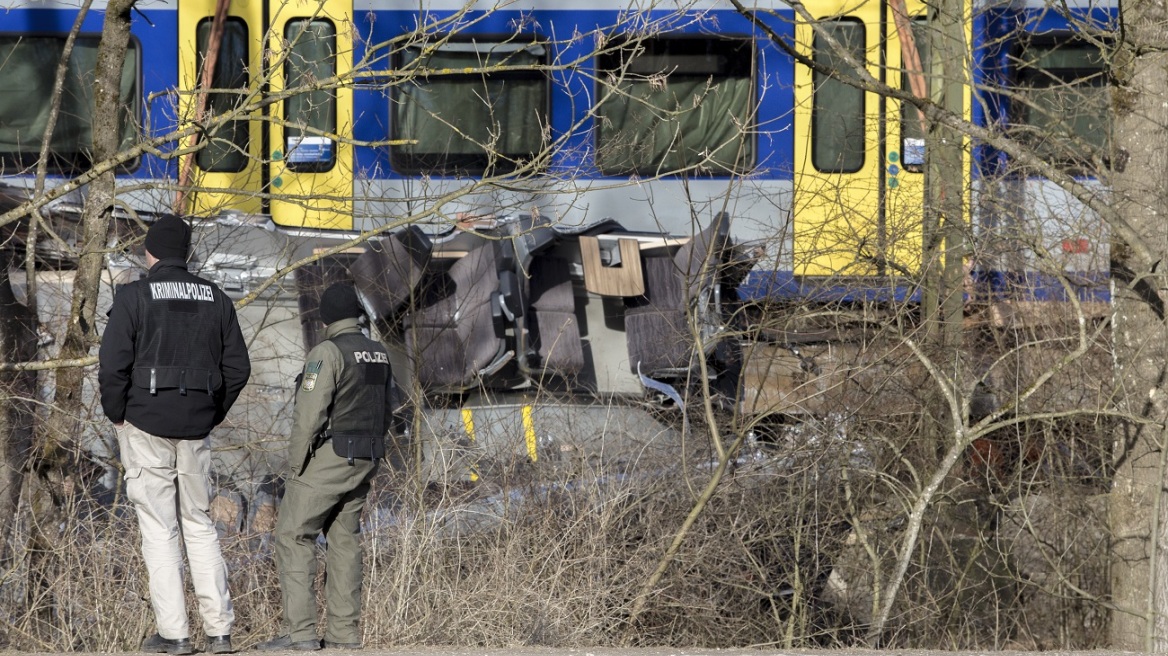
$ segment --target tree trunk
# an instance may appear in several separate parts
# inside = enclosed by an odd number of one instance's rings
[[[47,420],[37,432],[38,444],[33,475],[27,482],[28,507],[32,514],[31,555],[27,591],[29,607],[35,610],[44,626],[53,626],[63,615],[56,612],[55,602],[43,603],[41,598],[60,574],[53,552],[58,545],[58,532],[66,519],[61,510],[77,489],[78,469],[89,461],[73,457],[72,443],[84,428],[82,390],[86,369],[72,366],[54,370],[55,389]],[[86,357],[99,340],[96,328],[96,307],[116,186],[115,172],[109,171],[90,182],[82,216],[81,235],[78,245],[78,269],[75,273],[70,314],[59,353],[60,359],[69,360]],[[130,12],[135,0],[111,0],[107,5],[101,40],[98,48],[94,87],[93,142],[92,161],[99,162],[115,156],[120,143],[120,82],[130,35]],[[53,599],[55,592],[50,592],[46,598]]]
[[[63,360],[86,356],[99,339],[96,329],[96,309],[115,192],[115,173],[111,171],[95,179],[88,187],[87,200],[83,211],[78,266],[74,280],[70,315],[59,354]],[[113,0],[107,5],[101,41],[98,49],[94,95],[95,105],[93,125],[93,162],[101,161],[115,156],[120,144],[120,82],[130,35],[130,12],[135,0]],[[54,472],[66,459],[65,445],[81,430],[81,390],[86,370],[76,367],[55,370],[55,395],[49,417],[42,435],[42,473],[53,479],[59,472]]]
[[[964,134],[955,127],[941,122],[932,122],[928,127],[926,155],[927,160],[923,271],[925,282],[923,292],[923,308],[929,332],[934,342],[947,351],[959,350],[962,340],[963,290],[963,268],[965,252],[964,191]],[[954,116],[963,116],[968,76],[963,0],[943,0],[932,5],[929,18],[930,91],[933,102]]]
[[[7,549],[15,519],[25,472],[32,445],[37,388],[37,374],[33,372],[9,372],[0,379],[0,435],[5,436],[0,442],[0,563],[4,563],[9,556]],[[15,258],[13,251],[0,250],[0,361],[19,362],[31,360],[35,355],[37,346],[36,319],[31,307],[18,302],[12,289],[8,271]]]
[[[926,138],[926,194],[924,210],[922,269],[922,314],[932,356],[944,365],[943,374],[947,376],[953,390],[960,390],[964,376],[962,354],[964,297],[963,280],[965,250],[964,191],[964,135],[955,127],[942,122],[929,122]],[[968,78],[963,0],[942,0],[930,7],[928,36],[930,59],[926,67],[929,77],[929,91],[933,102],[955,116],[963,116]],[[949,399],[937,388],[930,391],[924,430],[936,449],[929,454],[939,456],[952,445],[954,422],[966,419],[951,416]]]
[[[1168,633],[1163,616],[1168,606],[1168,571],[1162,534],[1165,527],[1164,472],[1164,423],[1168,413],[1165,385],[1168,332],[1164,309],[1164,257],[1168,252],[1168,233],[1163,226],[1168,213],[1164,182],[1168,177],[1168,133],[1168,87],[1163,83],[1168,66],[1168,13],[1165,0],[1145,0],[1125,4],[1123,39],[1117,46],[1113,63],[1116,79],[1113,93],[1115,168],[1112,187],[1117,211],[1128,220],[1155,261],[1145,261],[1123,243],[1113,243],[1115,371],[1118,409],[1130,416],[1115,439],[1115,476],[1110,496],[1110,520],[1113,543],[1111,566],[1112,598],[1116,607],[1111,616],[1111,645],[1122,650],[1168,651]]]

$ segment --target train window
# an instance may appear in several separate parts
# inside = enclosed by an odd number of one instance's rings
[[[65,36],[38,36],[0,35],[0,165],[22,167],[35,166],[50,119],[55,75],[65,44]],[[76,39],[69,61],[55,124],[49,144],[50,169],[59,172],[74,172],[91,166],[94,103],[93,92],[99,36],[82,35]],[[139,59],[137,42],[131,40],[123,67],[120,88],[122,113],[120,117],[121,148],[131,147],[137,134],[135,124],[140,111],[140,92],[138,78]]]
[[[1021,101],[1014,103],[1013,130],[1016,137],[1028,143],[1040,156],[1053,161],[1087,164],[1093,156],[1106,155],[1110,144],[1109,77],[1104,55],[1098,45],[1077,39],[1064,39],[1057,41],[1038,41],[1023,44],[1017,54],[1016,62],[1017,70],[1016,79]]]
[[[858,78],[853,66],[830,44],[829,36],[862,65],[866,62],[865,51],[865,26],[856,20],[836,20],[821,23],[816,31],[813,43],[813,59],[816,64],[836,73],[836,77],[816,70],[813,75],[812,138],[812,164],[818,171],[830,173],[853,173],[863,168],[865,157],[865,137],[864,90],[835,77]]]
[[[243,103],[250,86],[250,79],[247,68],[248,58],[248,31],[245,21],[233,17],[226,21],[212,76],[210,87],[216,89],[237,89],[235,93],[224,91],[209,93],[206,106],[207,118],[228,113]],[[196,156],[196,162],[200,169],[213,172],[240,172],[247,166],[249,145],[248,120],[240,119],[225,124],[216,131],[208,133],[208,142]],[[197,31],[198,65],[197,71],[202,71],[203,63],[207,53],[213,21],[209,18],[199,23]]]
[[[450,42],[437,47],[408,46],[397,55],[398,68],[411,74],[396,88],[392,109],[395,138],[412,142],[391,147],[391,161],[395,169],[404,173],[467,174],[508,172],[537,156],[544,145],[549,122],[548,109],[549,78],[541,68],[547,61],[547,49],[539,43]]]
[[[335,89],[326,88],[296,93],[285,100],[285,160],[289,170],[303,172],[324,172],[332,169],[336,161],[334,137],[337,132],[337,103]],[[285,37],[289,45],[284,67],[286,89],[309,87],[321,80],[326,80],[336,76],[336,28],[330,21],[311,19],[290,20],[285,31]]]
[[[901,161],[906,171],[917,173],[924,171],[926,130],[923,115],[916,106],[908,102],[901,102]],[[929,86],[929,71],[930,53],[926,18],[913,19],[911,24],[912,40],[918,56],[916,64],[921,67],[916,69],[908,59],[906,49],[902,46],[903,69],[902,74],[901,89],[918,96],[922,89],[914,89],[913,78],[919,74],[916,81],[918,85],[922,82],[924,95],[928,98]]]
[[[651,175],[678,172],[718,175],[748,171],[755,163],[755,144],[750,126],[753,114],[753,52],[749,39],[677,37],[630,39],[598,55],[597,165],[604,174],[616,175],[633,173]]]

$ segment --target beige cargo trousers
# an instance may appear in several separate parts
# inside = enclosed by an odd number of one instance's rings
[[[210,516],[210,439],[175,439],[152,435],[125,422],[117,431],[125,474],[126,494],[136,510],[141,536],[141,551],[148,571],[150,596],[159,635],[168,639],[190,638],[188,614],[186,609],[183,558],[184,546],[206,636],[230,635],[235,613],[228,588],[228,574],[216,530]]]

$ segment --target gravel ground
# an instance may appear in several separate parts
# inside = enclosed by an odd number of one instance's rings
[[[370,649],[346,652],[334,649],[317,652],[321,656],[580,656],[875,656],[879,655],[906,656],[1116,656],[1141,654],[1137,651],[1096,650],[1088,651],[944,651],[933,649],[745,649],[699,649],[679,648],[627,649],[614,648],[578,649],[558,649],[530,647],[480,649],[431,647],[403,647],[391,649]],[[304,651],[270,651],[265,654],[304,656]],[[258,656],[260,651],[244,650],[237,653],[244,656]],[[84,656],[75,651],[65,654],[46,654],[46,656]]]
[[[998,656],[1117,656],[1140,653],[1107,650],[1087,651],[1049,651],[1039,652],[1017,651],[950,651],[928,650],[880,650],[858,649],[806,650],[746,649],[655,648],[647,649],[598,648],[562,649],[526,647],[481,649],[428,647],[402,647],[390,649],[374,649],[350,652],[332,650],[317,652],[322,656],[676,656],[872,656],[889,654],[896,656],[970,656],[977,655]],[[303,656],[304,652],[286,651],[282,652],[265,652],[270,654]],[[46,656],[76,656],[76,652],[46,654]],[[238,653],[244,655],[257,655],[261,652],[245,650]]]

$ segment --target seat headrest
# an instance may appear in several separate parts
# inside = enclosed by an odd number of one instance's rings
[[[430,262],[433,245],[427,235],[418,226],[411,226],[382,239],[369,241],[365,252],[358,256],[350,267],[356,288],[373,319],[382,319],[396,312],[408,298],[421,279],[424,271]]]

